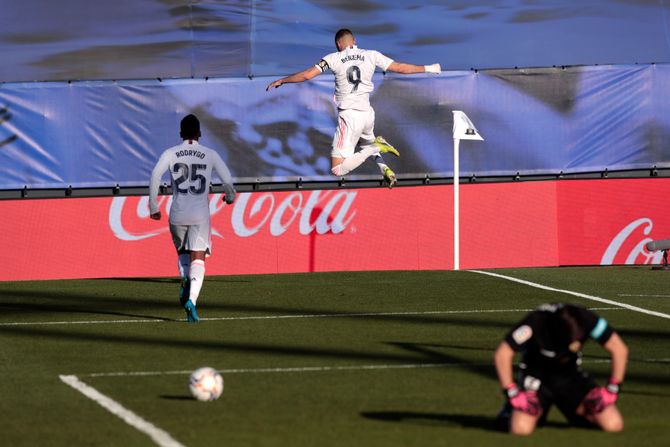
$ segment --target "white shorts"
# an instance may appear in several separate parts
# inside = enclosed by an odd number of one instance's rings
[[[371,107],[368,111],[362,111],[350,109],[338,111],[338,125],[333,139],[331,155],[333,157],[347,158],[352,156],[360,139],[360,146],[364,146],[373,144],[375,138],[374,134],[375,112]]]
[[[170,230],[175,248],[178,252],[187,251],[204,251],[208,257],[211,253],[211,231],[209,220],[201,224],[193,225],[178,225],[170,224]]]

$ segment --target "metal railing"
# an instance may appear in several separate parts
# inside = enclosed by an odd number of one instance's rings
[[[335,178],[331,180],[317,180],[298,178],[294,180],[276,181],[269,179],[241,179],[234,184],[237,192],[253,192],[348,189],[371,188],[386,188],[385,184],[381,176],[358,176],[354,178]],[[526,174],[519,172],[512,175],[486,176],[478,176],[474,174],[460,176],[460,183],[465,184],[565,180],[644,178],[670,178],[670,168],[658,168],[654,166],[647,169],[612,171],[607,170],[575,173],[566,173]],[[123,186],[115,185],[106,187],[80,187],[50,188],[46,189],[25,187],[21,189],[0,190],[0,200],[71,198],[107,197],[120,196],[140,196],[149,194],[149,186]],[[421,176],[398,176],[396,188],[419,186],[446,185],[453,184],[453,177],[426,174]],[[210,193],[223,193],[221,184],[214,184],[210,186]],[[168,184],[162,184],[160,194],[171,194],[171,189]]]

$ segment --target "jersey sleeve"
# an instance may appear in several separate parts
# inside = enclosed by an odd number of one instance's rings
[[[322,58],[315,66],[318,69],[323,73],[324,72],[328,69],[332,69],[333,65],[335,61],[335,53],[330,53]]]
[[[578,308],[577,310],[580,314],[580,320],[584,325],[585,333],[591,338],[603,345],[608,341],[614,332],[613,328],[609,324],[606,319],[604,319],[588,309]]]
[[[330,67],[325,59],[321,59],[316,65],[315,63],[315,67],[321,71],[322,74],[324,72]]]
[[[520,322],[505,336],[505,340],[516,353],[523,350],[533,338],[535,334],[534,324],[534,320],[531,315]]]
[[[149,202],[150,214],[154,214],[159,211],[157,197],[161,179],[163,175],[169,168],[170,162],[169,155],[169,151],[165,151],[161,156],[158,161],[152,172],[149,191]]]
[[[390,58],[377,51],[372,51],[373,56],[374,54],[374,59],[375,65],[384,71],[387,71],[388,68],[393,61],[394,60]]]
[[[213,152],[212,160],[212,164],[213,168],[218,174],[223,183],[226,184],[232,185],[233,183],[232,177],[229,169],[218,153]]]

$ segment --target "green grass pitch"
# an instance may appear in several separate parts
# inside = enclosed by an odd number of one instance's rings
[[[571,446],[667,446],[670,438],[670,320],[610,305],[466,271],[415,271],[207,277],[198,304],[201,324],[187,324],[177,301],[177,279],[115,279],[0,283],[0,430],[3,446],[154,446],[151,438],[60,380],[60,375],[73,375],[187,446]],[[628,374],[619,403],[626,425],[623,433],[615,435],[567,426],[557,409],[551,412],[548,425],[524,440],[496,431],[494,417],[503,402],[491,363],[492,351],[511,325],[529,310],[544,302],[574,302],[593,308],[610,321],[630,347]],[[670,315],[669,272],[652,271],[647,267],[508,269],[495,272],[553,287],[587,294]],[[219,401],[204,403],[189,398],[187,373],[201,366],[211,366],[223,371],[225,390]],[[609,376],[606,353],[593,341],[585,349],[585,368],[601,382]]]

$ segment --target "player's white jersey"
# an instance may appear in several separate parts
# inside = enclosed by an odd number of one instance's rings
[[[194,225],[209,221],[210,217],[208,194],[213,170],[217,172],[223,182],[232,185],[232,178],[228,168],[217,152],[200,144],[195,140],[185,140],[182,144],[167,149],[160,157],[152,173],[151,179],[149,204],[151,214],[158,212],[157,194],[163,174],[169,170],[171,177],[173,196],[169,219],[172,224],[179,225]]]
[[[327,68],[331,69],[335,76],[335,99],[339,109],[367,110],[370,108],[369,95],[374,89],[372,79],[376,66],[385,71],[393,60],[376,51],[360,49],[355,46],[351,46],[342,51],[329,54],[324,57],[320,63],[315,66],[323,72]]]

